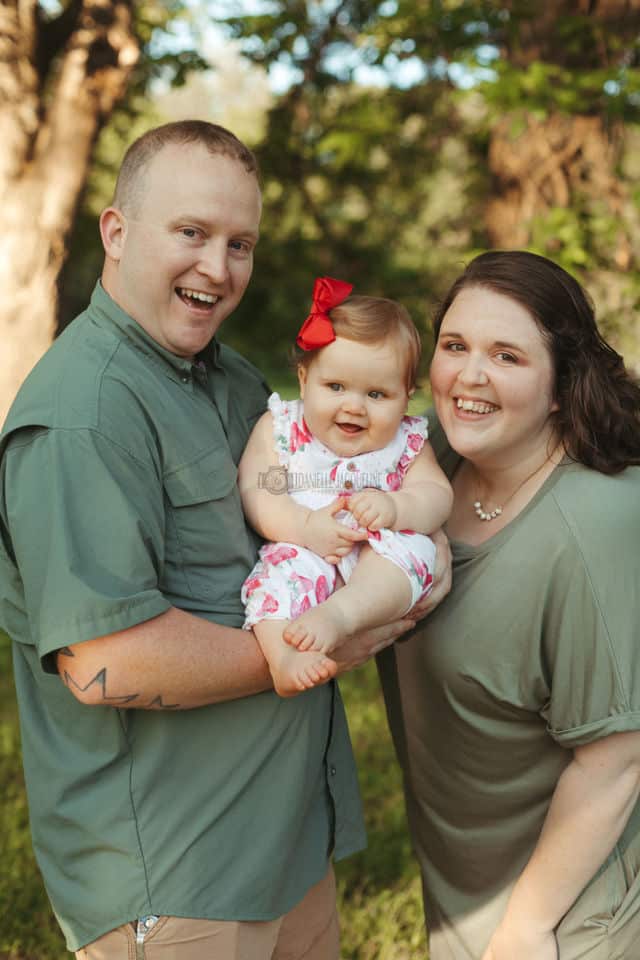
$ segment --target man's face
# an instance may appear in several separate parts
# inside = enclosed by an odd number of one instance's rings
[[[131,217],[112,209],[103,214],[102,228],[107,258],[102,282],[110,296],[163,347],[176,355],[188,358],[202,350],[241,300],[252,272],[254,247],[258,238],[262,199],[255,174],[248,173],[240,162],[225,155],[212,155],[201,144],[171,145],[164,147],[141,173],[141,195]]]

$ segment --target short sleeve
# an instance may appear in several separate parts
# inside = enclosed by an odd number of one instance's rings
[[[550,587],[544,622],[544,654],[549,677],[550,698],[542,712],[551,736],[564,747],[572,748],[615,733],[640,729],[640,644],[638,634],[640,607],[638,544],[640,540],[640,471],[633,469],[626,478],[606,478],[607,508],[580,515],[581,490],[575,489],[575,504],[562,511],[572,549],[550,561]]]
[[[165,612],[171,606],[157,587],[163,563],[164,515],[162,483],[152,463],[137,459],[97,431],[86,429],[52,429],[18,432],[13,436],[3,459],[4,517],[11,547],[23,586],[30,637],[42,658],[61,647],[127,628]]]

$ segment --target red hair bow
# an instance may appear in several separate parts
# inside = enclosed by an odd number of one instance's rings
[[[316,349],[327,345],[335,340],[335,333],[328,314],[331,309],[344,301],[352,291],[354,285],[329,277],[322,277],[315,280],[311,310],[297,335],[296,342],[301,349],[306,351]]]

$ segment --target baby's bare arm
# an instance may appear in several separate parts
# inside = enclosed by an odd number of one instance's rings
[[[244,511],[251,525],[265,538],[274,541],[282,540],[302,545],[302,535],[309,510],[296,503],[287,493],[287,471],[280,466],[273,448],[273,422],[271,414],[267,412],[263,415],[254,428],[239,464],[238,483]]]

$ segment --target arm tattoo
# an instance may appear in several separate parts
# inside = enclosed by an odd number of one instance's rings
[[[106,691],[107,679],[107,667],[103,667],[84,687],[75,680],[65,668],[63,678],[68,687],[72,687],[81,692],[86,692],[90,687],[97,686],[102,690],[102,700],[106,703],[122,706],[128,705],[140,697],[139,693],[116,696],[107,695]],[[167,704],[163,702],[162,695],[158,695],[146,704],[141,702],[136,703],[136,708],[147,709],[174,710],[180,708],[180,704]],[[63,653],[63,649],[58,652]]]
[[[149,703],[147,708],[150,709],[154,708],[166,710],[174,710],[180,708],[180,704],[167,704],[163,702],[162,696],[163,695],[159,694]]]
[[[83,686],[76,682],[67,670],[64,671],[64,680],[67,686],[72,687],[81,692],[85,692],[90,688],[94,686],[100,687],[102,691],[102,700],[105,702],[127,704],[136,699],[140,695],[136,693],[115,697],[106,695],[107,668],[103,667],[87,684]]]

